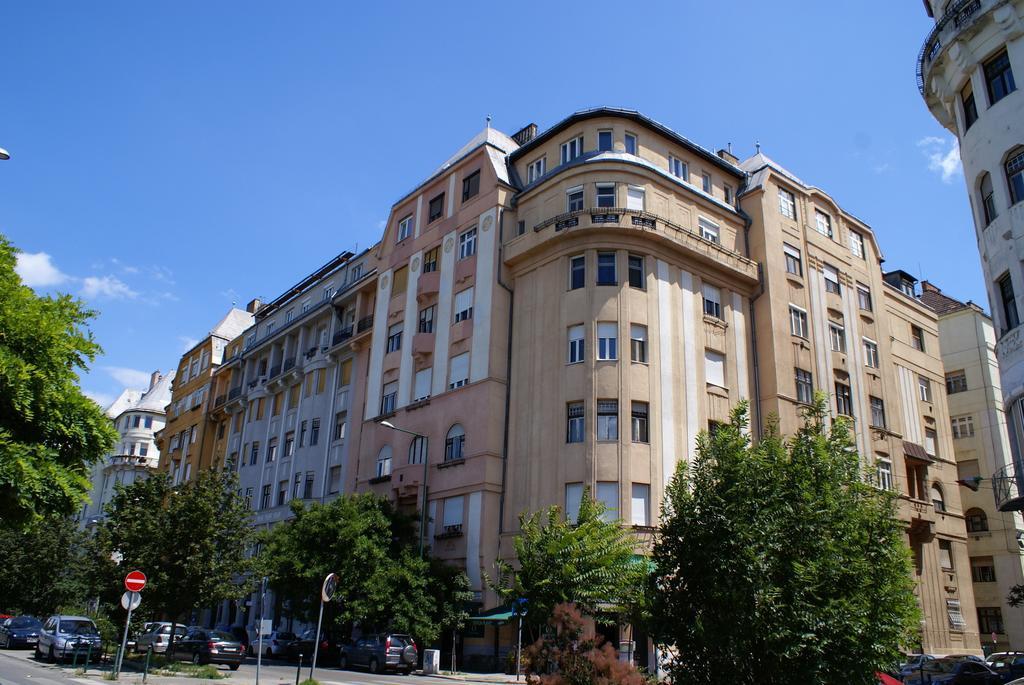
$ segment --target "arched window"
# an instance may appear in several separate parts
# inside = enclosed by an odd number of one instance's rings
[[[423,436],[416,436],[410,445],[408,456],[408,464],[421,464],[425,463],[427,456],[427,438]]]
[[[987,532],[989,529],[987,520],[987,516],[984,511],[978,508],[971,508],[965,514],[966,531],[970,533]]]
[[[932,500],[935,512],[945,512],[946,510],[943,491],[941,487],[938,483],[933,483],[931,487]]]
[[[998,215],[994,198],[993,186],[990,174],[986,173],[982,174],[979,185],[979,189],[980,203],[982,208],[984,223],[987,227]]]
[[[461,425],[455,424],[450,429],[447,434],[445,444],[445,461],[462,459],[464,455],[465,431]]]
[[[386,445],[380,449],[378,455],[376,465],[376,477],[382,477],[391,475],[392,461],[392,450],[390,445]]]
[[[1024,201],[1024,146],[1020,146],[1009,153],[1005,166],[1005,170],[1007,181],[1010,191],[1011,205]]]

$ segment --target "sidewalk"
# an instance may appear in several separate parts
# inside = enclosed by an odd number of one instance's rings
[[[414,676],[428,677],[447,680],[474,683],[516,683],[516,676],[500,673],[481,674],[475,673],[457,673],[443,672],[430,676],[426,676],[421,672],[415,672]],[[525,685],[525,675],[520,677],[518,683]]]

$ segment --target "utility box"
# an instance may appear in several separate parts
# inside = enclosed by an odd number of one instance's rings
[[[424,675],[431,675],[439,673],[440,669],[440,651],[436,649],[426,649],[424,652],[423,669]]]

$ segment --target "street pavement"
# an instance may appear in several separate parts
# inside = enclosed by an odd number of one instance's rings
[[[84,675],[70,665],[56,665],[34,660],[32,650],[0,650],[0,685],[104,685],[103,673],[110,668],[105,665],[102,670],[93,664]],[[324,685],[451,685],[458,682],[471,683],[504,683],[515,682],[514,677],[502,675],[455,674],[434,676],[382,674],[375,675],[360,671],[318,667],[313,677]],[[196,685],[218,683],[222,685],[255,685],[256,660],[250,658],[236,671],[232,672],[225,666],[218,667],[225,679],[216,681],[180,676],[149,676],[145,685]],[[294,685],[296,681],[296,663],[263,659],[260,675],[260,685]],[[142,685],[142,674],[123,669],[119,682],[129,685]],[[305,680],[309,675],[309,664],[301,669],[299,680]]]

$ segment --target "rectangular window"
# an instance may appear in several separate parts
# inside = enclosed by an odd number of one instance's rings
[[[474,289],[471,287],[456,293],[454,300],[454,307],[455,311],[454,320],[455,323],[471,319],[473,315],[473,303]]]
[[[432,222],[442,217],[444,212],[444,204],[445,194],[442,192],[429,201],[428,210],[428,223]]]
[[[585,419],[583,402],[572,402],[567,405],[567,418],[566,439],[567,443],[582,443],[584,439]]]
[[[845,329],[841,323],[833,322],[829,322],[830,347],[833,352],[846,353]]]
[[[278,449],[278,440],[275,436],[268,441],[267,463],[271,463],[275,461],[277,457]]]
[[[871,292],[868,286],[858,283],[857,287],[858,305],[860,310],[867,311],[873,311],[873,305]]]
[[[831,221],[831,216],[817,209],[815,211],[815,229],[821,234],[830,238],[833,237]]]
[[[422,436],[415,436],[411,442],[409,450],[408,464],[423,464],[427,463],[428,457],[428,442],[426,437]]]
[[[337,412],[335,416],[335,422],[332,440],[337,441],[345,439],[347,424],[347,412]]]
[[[597,441],[616,441],[618,438],[618,404],[617,400],[597,400]]]
[[[314,375],[312,371],[305,374],[303,382],[304,387],[303,392],[303,396],[307,398],[312,397]]]
[[[854,256],[864,260],[866,256],[863,236],[859,233],[854,231],[849,231],[849,240],[851,252]]]
[[[612,131],[608,130],[598,131],[598,151],[611,151],[613,148],[613,138]]]
[[[937,434],[934,429],[926,428],[924,430],[924,444],[926,453],[930,456],[934,457],[937,453]]]
[[[296,384],[290,387],[289,392],[288,399],[289,397],[288,408],[290,409],[294,409],[298,406],[300,394],[301,384]]]
[[[636,135],[629,133],[624,133],[624,146],[626,154],[636,155],[638,152],[638,144]]]
[[[649,407],[648,403],[644,402],[633,401],[631,405],[631,434],[632,442],[637,443],[649,443]]]
[[[477,232],[475,227],[466,231],[459,236],[459,260],[463,260],[476,254],[476,240]]]
[[[968,390],[966,375],[963,370],[947,372],[945,378],[947,394],[954,394]]]
[[[617,285],[616,260],[616,252],[597,252],[597,285]]]
[[[795,199],[794,194],[780,187],[778,191],[779,210],[782,215],[792,220],[796,220],[796,212]]]
[[[645,208],[645,188],[641,186],[628,185],[627,188],[627,210],[643,211]]]
[[[865,366],[872,368],[880,368],[879,353],[877,343],[864,337],[863,342],[865,358]]]
[[[583,491],[583,487],[582,483],[567,483],[565,486],[565,509],[566,521],[574,525],[578,519],[578,515]]]
[[[975,434],[972,415],[963,415],[950,418],[953,438],[958,439],[973,437]]]
[[[252,510],[252,503],[254,492],[254,487],[247,487],[245,491],[245,510]]]
[[[277,500],[277,506],[280,506],[284,505],[287,496],[288,484],[288,480],[281,480],[279,484]]]
[[[704,314],[718,319],[722,319],[721,291],[718,287],[705,283],[702,290]]]
[[[1015,294],[1010,274],[1006,273],[997,283],[1001,301],[1004,327],[1005,332],[1016,328],[1019,324],[1019,317],[1015,299]]]
[[[989,224],[999,215],[995,204],[994,189],[991,174],[985,173],[982,177],[980,184],[980,192],[985,226]],[[1024,185],[1024,179],[1020,179],[1022,187]],[[1013,190],[1013,183],[1011,178],[1011,190]],[[1022,175],[1018,173],[1018,178]]]
[[[783,246],[787,273],[793,274],[798,276],[802,276],[802,255],[799,249],[784,243]]]
[[[628,275],[630,287],[641,289],[645,289],[645,271],[644,256],[629,254],[628,257]]]
[[[315,472],[309,470],[305,475],[303,498],[306,499],[313,499],[313,494],[315,478]]]
[[[254,465],[258,463],[260,448],[260,444],[257,440],[251,444],[250,461],[250,465]]]
[[[288,431],[285,435],[283,458],[289,458],[294,455],[295,439],[295,435],[294,431]]]
[[[462,188],[462,202],[465,202],[479,194],[480,184],[480,170],[476,170],[463,179]]]
[[[574,212],[583,210],[584,206],[584,191],[583,186],[577,186],[569,189],[566,192],[566,212]]]
[[[712,194],[712,180],[710,174],[705,172],[701,174],[702,185],[702,189],[704,193],[708,194]]]
[[[617,324],[613,322],[598,322],[597,327],[598,344],[597,347],[597,360],[617,360]]]
[[[423,268],[422,273],[424,274],[437,271],[438,267],[438,255],[439,249],[436,247],[425,252],[423,258]]]
[[[894,488],[894,483],[892,469],[892,465],[890,461],[883,459],[879,459],[876,464],[877,482],[879,488],[883,490],[892,491]]]
[[[1011,92],[1015,91],[1015,84],[1010,62],[1005,49],[986,62],[983,67],[990,106],[993,105]]]
[[[546,173],[546,157],[541,157],[528,165],[527,170],[527,183],[531,184],[541,178]]]
[[[343,388],[351,384],[352,363],[353,365],[352,359],[348,359],[340,363],[339,375],[340,377],[340,387]]]
[[[283,402],[283,392],[279,392],[274,395],[271,402],[272,406],[272,416],[276,416],[280,415]]]
[[[318,444],[319,435],[320,431],[320,418],[313,418],[311,421],[310,438],[309,442],[310,446],[314,446]]]
[[[701,237],[713,243],[720,244],[720,232],[718,224],[700,216],[698,223]]]
[[[1011,204],[1016,204],[1024,201],[1024,151],[1019,151],[1007,160],[1005,164],[1005,173],[1010,190]]]
[[[631,361],[641,363],[647,363],[648,359],[647,350],[647,327],[639,324],[630,324],[630,333]]]
[[[568,328],[568,363],[572,364],[584,361],[585,347],[585,329],[584,325],[575,325]]]
[[[886,428],[886,423],[884,403],[881,398],[870,396],[871,422],[871,426],[881,428]]]
[[[596,190],[596,198],[595,206],[599,208],[612,208],[616,206],[615,187],[615,183],[599,183],[595,184]]]
[[[431,393],[432,375],[432,366],[416,371],[414,386],[413,401],[420,401],[430,397]]]
[[[388,334],[386,346],[386,353],[396,352],[400,350],[401,346],[403,327],[403,322],[398,322],[398,323],[391,325],[388,330]]]
[[[799,403],[810,404],[813,400],[813,385],[811,372],[797,368],[795,371],[795,378],[796,398]]]
[[[925,351],[924,330],[915,325],[911,325],[911,342],[914,349],[921,351]]]
[[[725,201],[727,204],[732,205],[734,201],[733,192],[733,188],[727,184],[723,186]]]
[[[418,315],[418,324],[417,329],[419,333],[433,333],[434,329],[434,317],[436,306],[432,305],[421,310]]]
[[[451,389],[462,387],[468,384],[469,376],[469,352],[451,357],[450,363],[448,388]]]
[[[688,171],[688,167],[687,163],[677,158],[669,156],[669,171],[674,176],[688,182],[689,178]]]
[[[271,504],[271,492],[272,488],[271,484],[267,484],[263,486],[261,493],[261,509],[266,509],[270,508]]]
[[[921,401],[931,403],[933,400],[930,380],[922,376],[918,376],[919,398]]]
[[[402,267],[395,270],[393,274],[391,296],[393,297],[400,294],[405,293],[408,283],[408,267]]]
[[[619,484],[616,482],[598,482],[596,490],[596,500],[604,505],[604,512],[602,515],[602,519],[607,522],[613,522],[619,520]]]
[[[725,387],[725,358],[723,354],[709,350],[705,350],[705,369],[706,383],[720,387]]]
[[[562,144],[560,148],[561,158],[561,164],[565,164],[581,156],[583,147],[583,137],[579,136],[568,141]]]
[[[1000,607],[977,607],[979,634],[985,636],[992,634],[990,633],[1004,634],[1005,630]],[[1015,660],[1015,665],[1019,665],[1021,662],[1019,658]]]
[[[340,492],[341,474],[341,465],[330,466],[328,477],[329,484],[328,489],[328,494],[336,494]]]
[[[307,430],[308,422],[304,420],[300,422],[298,447],[304,447]]]
[[[382,395],[380,407],[380,415],[388,415],[394,413],[396,408],[398,385],[397,381],[384,384],[382,391]]]
[[[639,526],[646,527],[651,525],[650,514],[650,486],[647,484],[633,483],[631,497],[631,521],[634,526]]]
[[[954,570],[951,541],[940,539],[938,542],[938,554],[941,568],[945,570]]]
[[[578,290],[584,287],[587,275],[587,258],[582,255],[576,255],[573,257],[569,257],[569,290]]]
[[[806,311],[791,304],[789,307],[791,334],[803,338],[808,338],[808,323]]]
[[[826,264],[822,266],[822,272],[825,283],[826,292],[841,295],[841,289],[838,271],[835,267]]]
[[[962,631],[966,628],[966,623],[962,613],[960,600],[951,600],[946,600],[947,612],[950,628],[956,631]]]
[[[850,386],[836,381],[835,385],[837,413],[843,415],[854,417],[852,398]]]
[[[293,484],[292,495],[293,499],[298,499],[300,498],[302,483],[302,474],[303,473],[299,472],[294,475]]]
[[[410,215],[403,218],[398,224],[397,241],[400,242],[410,237],[412,233],[413,220],[413,216]]]
[[[464,519],[464,496],[457,496],[444,499],[443,504],[443,516],[442,520],[444,528],[449,531],[461,530]]]
[[[970,83],[968,83],[961,92],[961,101],[964,117],[964,131],[968,130],[978,118],[977,106]]]

